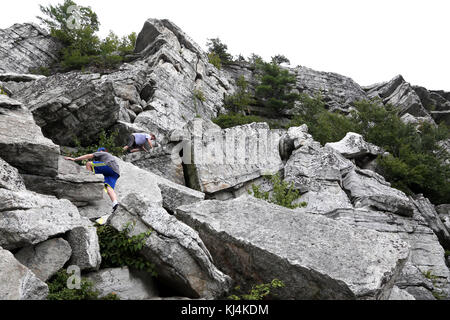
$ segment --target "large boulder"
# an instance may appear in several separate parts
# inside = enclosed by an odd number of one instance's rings
[[[0,246],[6,249],[14,249],[36,244],[46,240],[51,237],[62,234],[76,227],[85,225],[86,221],[82,219],[76,207],[68,200],[59,200],[52,196],[41,195],[25,190],[17,191],[13,191],[5,189],[0,189],[0,212],[2,212],[2,217],[0,220]]]
[[[245,196],[229,201],[207,200],[195,204],[182,206],[177,209],[176,216],[199,232],[217,264],[240,284],[252,285],[263,282],[269,282],[276,278],[281,280],[287,285],[277,293],[280,299],[388,299],[392,286],[408,257],[409,249],[406,243],[396,236],[353,227],[348,225],[322,216],[305,213],[299,214],[295,211],[271,204],[263,200]]]
[[[57,175],[58,165],[59,147],[50,140],[44,137],[40,127],[36,125],[31,113],[18,102],[9,98],[5,98],[9,100],[0,106],[0,132],[3,132],[0,136],[0,153],[3,159],[10,164],[18,169],[20,173],[24,173],[42,176],[48,176],[53,177]]]
[[[192,156],[189,164],[185,164],[185,174],[190,178],[186,182],[189,187],[199,190],[207,194],[211,194],[228,189],[258,178],[267,174],[275,174],[283,168],[283,163],[280,157],[278,149],[279,142],[282,132],[275,130],[270,130],[266,123],[254,123],[226,129],[222,129],[212,123],[196,118],[191,124],[192,144]]]
[[[306,124],[301,125],[303,126],[295,127],[290,127],[285,134],[280,137],[279,144],[279,152],[280,156],[283,161],[287,161],[291,156],[293,151],[303,146],[311,146],[312,149],[317,149],[321,146],[319,142],[313,140],[312,136],[308,132],[308,128]]]
[[[411,294],[418,300],[427,299],[434,299],[432,291],[440,292],[442,291],[447,292],[450,274],[445,262],[444,251],[432,229],[428,225],[426,221],[418,209],[414,208],[413,215],[409,217],[402,216],[388,212],[376,211],[365,208],[347,209],[336,209],[325,214],[325,216],[345,223],[351,226],[366,229],[375,230],[387,234],[395,234],[410,245],[411,249],[410,255],[400,277],[396,280],[396,284],[400,289],[404,289]]]
[[[342,188],[342,174],[352,169],[355,165],[333,149],[328,147],[321,147],[319,143],[313,140],[310,135],[306,135],[305,138],[300,138],[294,139],[294,150],[286,163],[284,170],[284,180],[293,186],[303,194],[297,202],[307,202],[306,211],[314,213],[320,213],[329,211],[336,208],[352,208],[350,200],[345,192]]]
[[[49,292],[48,286],[31,271],[14,258],[14,255],[10,252],[0,247],[0,300],[42,300],[46,298]]]
[[[345,157],[349,159],[353,159],[368,156],[368,155],[377,157],[376,156],[383,153],[381,148],[365,141],[363,137],[359,134],[351,132],[348,132],[344,138],[337,142],[331,143],[327,143],[324,145],[332,148],[341,154]]]
[[[93,284],[93,289],[99,292],[99,297],[101,298],[109,294],[116,294],[120,300],[146,300],[154,298],[158,296],[158,290],[150,274],[145,274],[145,272],[132,271],[127,267],[120,268],[110,268],[101,270],[93,273],[89,273],[85,278]]]
[[[77,205],[79,203],[86,203],[102,199],[103,193],[103,177],[100,175],[95,175],[87,170],[83,167],[73,162],[64,159],[61,155],[58,159],[58,173],[56,177],[45,177],[34,175],[22,174],[27,189],[33,191],[44,194],[53,195],[61,199],[67,199]]]
[[[28,246],[23,248],[15,254],[15,258],[29,269],[40,279],[45,282],[60,270],[71,257],[72,251],[68,242],[61,238],[54,238],[42,242],[35,246]]]
[[[365,207],[376,208],[374,210],[387,211],[406,216],[412,216],[413,212],[414,206],[406,194],[399,190],[391,187],[389,182],[388,182],[380,175],[370,170],[359,169],[355,167],[354,169],[344,175],[342,183],[344,188],[349,195],[353,204],[357,208]]]
[[[148,19],[145,23],[137,38],[135,52],[146,58],[152,70],[141,92],[141,96],[146,102],[146,110],[137,116],[135,122],[152,131],[155,127],[161,132],[166,132],[183,127],[187,122],[198,116],[208,119],[217,116],[218,111],[223,110],[222,101],[224,94],[232,93],[233,89],[226,76],[209,63],[207,55],[196,43],[177,26],[169,20]]]
[[[17,73],[28,73],[41,67],[48,67],[53,63],[57,61],[59,57],[59,52],[63,45],[56,39],[52,37],[44,30],[34,23],[25,23],[23,24],[16,24],[6,29],[0,29],[0,73],[10,72]]]
[[[161,207],[151,202],[140,194],[134,193],[121,200],[121,206],[111,217],[108,223],[118,230],[123,230],[128,223],[133,223],[134,227],[129,236],[151,231],[151,235],[146,240],[141,253],[154,264],[159,279],[168,286],[188,297],[195,298],[201,297],[206,298],[218,298],[227,292],[231,285],[231,279],[216,268],[210,255],[204,244],[195,231],[169,214]]]

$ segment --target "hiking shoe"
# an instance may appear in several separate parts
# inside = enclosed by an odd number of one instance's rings
[[[102,225],[106,224],[108,220],[111,215],[112,214],[107,214],[109,215],[105,215],[101,217],[94,221],[100,225]]]
[[[119,203],[117,203],[117,204],[113,206],[112,213],[114,213],[117,209],[119,205]]]

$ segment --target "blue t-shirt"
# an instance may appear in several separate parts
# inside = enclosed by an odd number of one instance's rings
[[[133,134],[135,137],[135,144],[138,145],[143,145],[146,141],[147,139],[151,139],[151,136],[149,134],[143,133],[133,133]]]

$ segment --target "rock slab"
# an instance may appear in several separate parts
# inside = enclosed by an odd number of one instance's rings
[[[229,201],[208,200],[194,204],[179,207],[176,214],[178,218],[197,230],[207,245],[217,265],[240,283],[251,282],[251,284],[271,282],[276,277],[288,285],[277,295],[282,299],[388,299],[393,283],[400,272],[409,254],[409,246],[395,235],[387,235],[353,227],[322,216],[304,213],[298,214],[294,211],[247,196],[242,197]]]

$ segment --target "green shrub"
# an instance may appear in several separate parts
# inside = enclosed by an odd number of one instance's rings
[[[76,148],[77,152],[69,152],[63,148],[63,152],[65,156],[78,157],[86,154],[90,154],[96,152],[98,148],[103,147],[110,153],[118,157],[124,154],[123,148],[116,144],[117,139],[118,131],[114,131],[108,135],[103,129],[99,135],[98,140],[97,138],[97,143],[86,147],[82,146],[80,142],[77,137],[73,137],[74,144]]]
[[[93,289],[93,284],[85,279],[81,277],[80,289],[69,289],[67,286],[67,281],[71,275],[68,274],[66,269],[60,269],[47,283],[49,289],[49,293],[47,297],[48,300],[99,300],[99,292]],[[103,300],[118,300],[119,298],[116,294],[111,293],[106,296],[100,299]]]
[[[208,59],[209,63],[210,63],[215,66],[218,70],[220,70],[222,66],[222,63],[219,55],[214,52],[210,52],[208,55]]]
[[[248,106],[255,103],[255,101],[252,96],[249,92],[248,83],[245,79],[244,76],[240,76],[236,81],[237,89],[233,95],[227,96],[224,99],[224,107],[234,113],[243,113],[246,108],[249,114],[251,110],[248,110]]]
[[[218,38],[211,38],[213,39],[208,39],[207,44],[206,44],[208,48],[208,53],[214,53],[214,55],[218,56],[221,62],[221,64],[225,64],[229,63],[233,61],[232,56],[232,55],[228,53],[227,49],[228,49],[227,45],[221,42],[222,41]]]
[[[223,129],[251,123],[256,122],[265,122],[264,119],[258,116],[246,116],[239,113],[230,113],[228,114],[224,114],[220,115],[216,118],[212,119],[213,122],[218,125]]]
[[[276,296],[276,294],[271,290],[281,288],[286,286],[281,280],[277,279],[273,279],[270,283],[261,284],[252,286],[251,291],[247,294],[239,294],[240,288],[239,286],[235,287],[236,294],[233,294],[228,297],[228,299],[233,300],[262,300],[270,295]]]
[[[290,64],[290,61],[286,56],[279,54],[272,57],[271,58],[271,62],[279,65],[283,63]]]
[[[327,110],[320,94],[316,95],[314,98],[304,94],[299,95],[299,100],[301,103],[301,112],[295,115],[290,122],[289,127],[295,126],[299,126],[303,124],[307,124],[310,133],[316,141],[318,141],[323,145],[328,142],[333,142],[341,140],[347,133],[356,130],[354,121],[352,119],[336,113],[332,113]]]
[[[279,174],[264,177],[268,178],[273,184],[273,191],[271,196],[269,192],[262,192],[259,186],[252,184],[252,190],[247,191],[252,195],[257,198],[262,199],[275,204],[291,209],[308,206],[306,202],[302,202],[299,204],[294,204],[292,203],[300,197],[300,192],[294,188],[294,184],[292,183],[290,184],[282,180]]]
[[[49,68],[48,67],[40,66],[42,67],[31,69],[30,68],[30,72],[31,74],[42,75],[47,76],[47,77],[51,75],[51,72]]]
[[[204,95],[203,91],[202,91],[199,89],[195,89],[194,92],[194,97],[202,102],[205,102],[206,100],[205,96]]]
[[[156,273],[153,264],[140,255],[140,253],[144,245],[146,240],[150,235],[152,231],[133,236],[129,235],[134,226],[129,222],[121,232],[108,225],[97,226],[97,233],[99,238],[100,250],[102,258],[102,268],[106,268],[127,266],[135,269],[147,271],[156,277]]]

